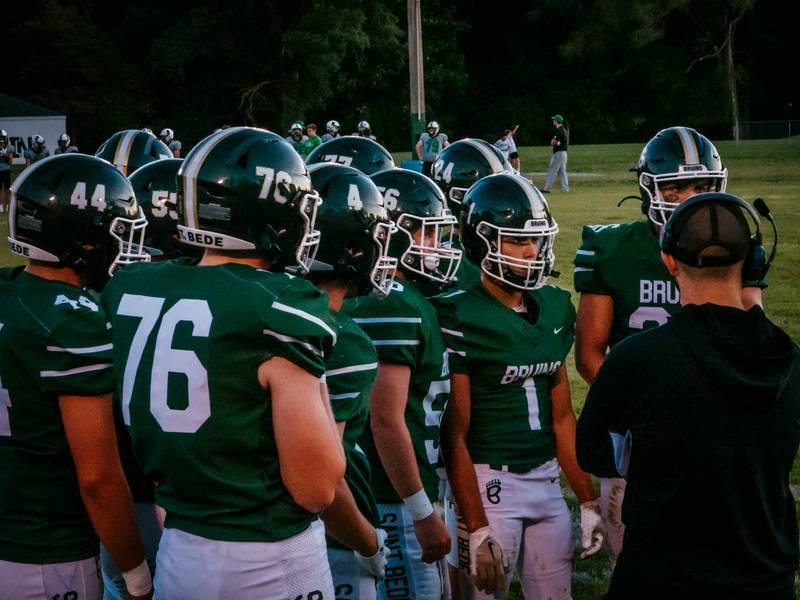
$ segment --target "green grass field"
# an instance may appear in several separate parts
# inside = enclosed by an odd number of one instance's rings
[[[800,336],[799,304],[800,282],[800,138],[778,140],[735,142],[721,142],[717,146],[730,173],[728,191],[751,201],[762,196],[771,208],[779,227],[780,243],[777,257],[769,274],[769,286],[764,295],[765,310],[771,319],[789,332],[796,341]],[[626,195],[638,193],[634,174],[628,170],[635,165],[642,146],[638,144],[570,146],[568,170],[572,174],[569,194],[561,193],[558,183],[547,199],[561,230],[556,244],[557,268],[562,274],[554,283],[572,291],[572,258],[580,242],[581,228],[584,224],[604,224],[630,221],[642,217],[637,201],[629,201],[618,208],[616,203]],[[583,561],[576,560],[573,581],[573,597],[577,600],[600,599],[605,591],[610,573],[608,562],[603,556]],[[520,148],[522,173],[533,174],[534,183],[541,187],[551,151],[550,146]],[[588,388],[575,370],[573,357],[569,356],[569,369],[576,412],[581,412]],[[10,254],[4,242],[0,248],[0,265],[19,264],[20,260]],[[791,483],[800,486],[800,464],[796,460]],[[8,224],[3,218],[0,227],[0,238],[5,239]],[[771,227],[764,223],[765,238],[771,242]],[[409,153],[395,154],[395,161],[410,158]],[[515,586],[510,598],[522,598]]]

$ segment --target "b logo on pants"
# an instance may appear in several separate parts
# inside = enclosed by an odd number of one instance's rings
[[[494,479],[486,483],[486,492],[488,501],[493,504],[500,504],[501,481],[498,479]]]

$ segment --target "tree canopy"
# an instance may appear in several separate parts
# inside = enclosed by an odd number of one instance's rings
[[[393,149],[406,149],[409,123],[406,4],[403,0],[319,0],[222,2],[218,0],[170,3],[142,0],[109,4],[95,0],[34,0],[14,5],[0,32],[14,50],[4,69],[3,92],[67,113],[70,133],[85,150],[91,150],[115,130],[133,127],[172,128],[187,147],[224,124],[256,124],[283,133],[294,119],[323,124],[336,118],[348,134],[362,118],[368,120],[380,141]],[[800,39],[792,30],[800,19],[800,4],[792,0],[549,0],[524,3],[507,0],[422,0],[427,118],[436,119],[451,137],[474,136],[495,140],[504,128],[520,122],[519,144],[544,144],[550,137],[549,115],[564,114],[576,143],[642,140],[667,125],[686,124],[698,127],[713,138],[730,137],[733,99],[742,119],[797,119],[798,79],[785,68],[800,56]]]

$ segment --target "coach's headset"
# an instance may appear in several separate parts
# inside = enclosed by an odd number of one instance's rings
[[[680,253],[674,231],[674,224],[680,219],[681,215],[695,205],[706,202],[728,204],[737,207],[750,216],[755,226],[755,233],[751,236],[748,248],[745,254],[742,272],[742,280],[746,282],[758,282],[764,279],[776,254],[778,238],[777,229],[773,216],[763,199],[759,198],[755,199],[752,206],[742,199],[734,195],[720,192],[710,192],[696,195],[684,201],[677,207],[664,227],[661,238],[661,248],[665,253],[674,255],[676,251]],[[760,225],[759,214],[770,222],[773,228],[774,236],[772,247],[768,257],[765,250]]]

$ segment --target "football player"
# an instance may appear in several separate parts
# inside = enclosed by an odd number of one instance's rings
[[[321,136],[321,139],[323,143],[335,138],[339,137],[340,125],[338,121],[334,120],[329,120],[326,124],[326,133]]]
[[[573,342],[575,312],[567,291],[544,283],[554,264],[553,246],[558,228],[541,193],[526,179],[513,173],[487,176],[471,187],[464,198],[461,215],[461,238],[468,259],[481,267],[481,280],[471,287],[449,291],[433,299],[450,356],[452,393],[443,417],[442,450],[456,504],[459,542],[450,559],[470,574],[475,598],[492,598],[496,591],[504,598],[517,565],[525,598],[569,599],[571,583],[572,529],[570,514],[562,495],[559,477],[562,468],[579,501],[584,557],[598,552],[602,544],[602,522],[589,475],[579,468],[575,453],[575,420],[565,362]]]
[[[687,198],[702,192],[725,191],[728,173],[715,147],[708,138],[688,127],[672,127],[660,131],[645,145],[638,162],[637,171],[642,211],[648,218],[624,224],[590,225],[583,228],[582,243],[575,256],[574,287],[580,294],[576,333],[576,367],[583,377],[591,386],[609,349],[628,336],[647,328],[663,324],[680,306],[680,297],[677,285],[661,260],[659,244],[660,232],[676,207]],[[621,507],[624,494],[625,479],[601,479],[601,504],[607,528],[610,559],[614,562],[621,549],[624,527],[621,520]],[[766,287],[764,282],[744,282],[742,296],[746,307],[761,303],[761,287]]]
[[[378,368],[378,355],[369,338],[341,309],[344,299],[371,293],[384,297],[390,292],[398,260],[387,256],[392,227],[381,194],[369,178],[352,168],[334,164],[318,163],[309,169],[313,186],[323,199],[316,222],[321,234],[320,245],[310,272],[307,277],[328,294],[328,305],[336,321],[337,343],[326,362],[326,380],[332,408],[347,459],[346,479],[339,483],[334,501],[321,515],[328,534],[328,556],[337,598],[352,600],[373,600],[376,596],[376,580],[383,578],[386,562],[385,531],[376,528],[378,521],[377,507],[370,486],[370,472],[368,460],[357,444],[368,419],[369,398]]]
[[[78,152],[78,148],[74,145],[71,145],[71,139],[69,135],[65,133],[59,135],[57,142],[57,148],[53,150],[53,155],[57,155],[67,153],[74,153]]]
[[[30,166],[31,164],[49,156],[50,156],[50,152],[46,147],[46,141],[44,137],[40,135],[35,135],[31,146],[23,151],[23,156],[25,160],[26,166]]]
[[[324,358],[337,338],[324,295],[304,280],[281,273],[286,266],[306,271],[320,238],[313,225],[320,197],[312,191],[305,164],[287,143],[272,132],[237,126],[206,137],[188,154],[177,175],[181,218],[180,233],[183,242],[204,248],[203,258],[156,262],[144,269],[130,268],[115,275],[101,298],[113,325],[118,396],[136,456],[145,474],[156,483],[156,501],[167,513],[158,553],[155,586],[161,598],[289,598],[334,597],[326,555],[324,528],[316,515],[332,502],[336,485],[344,474],[345,460],[322,381]]]
[[[372,134],[371,127],[368,121],[362,119],[357,125],[357,132],[352,135],[370,139],[377,142],[377,138]]]
[[[141,130],[131,130],[118,131],[105,141],[94,154],[106,160],[111,163],[126,176],[131,174],[137,169],[145,164],[158,160],[173,158],[173,154],[166,145],[152,134]]]
[[[299,122],[293,122],[288,131],[289,135],[284,138],[297,152],[301,157],[305,159],[307,155],[307,147],[308,137],[303,132],[303,124]]]
[[[455,273],[460,254],[440,245],[441,232],[456,222],[447,209],[443,195],[431,180],[421,174],[401,169],[392,169],[373,175],[373,181],[383,193],[389,216],[398,229],[392,236],[389,252],[400,264],[391,294],[383,299],[370,295],[347,303],[350,314],[371,338],[379,358],[378,374],[371,398],[369,425],[360,443],[369,458],[373,473],[372,485],[378,505],[381,527],[388,532],[387,545],[390,551],[386,577],[379,587],[379,597],[439,600],[444,583],[436,563],[450,550],[450,534],[432,504],[439,500],[439,477],[435,469],[439,459],[439,422],[449,391],[447,355],[433,308],[419,289],[420,284]]]
[[[13,148],[9,146],[9,138],[6,130],[0,129],[0,213],[3,213],[8,205],[8,198],[11,185],[11,165],[13,164],[14,152]]]
[[[200,248],[179,243],[177,228],[178,223],[177,208],[177,173],[182,163],[182,159],[166,159],[148,163],[138,169],[128,177],[140,206],[148,223],[144,241],[145,246],[153,261],[174,259],[184,256],[199,256],[203,253]],[[145,476],[135,458],[127,430],[124,425],[119,403],[116,402],[114,415],[121,461],[133,498],[137,524],[145,546],[148,565],[154,573],[158,544],[161,536],[163,513],[155,504],[154,486],[152,480]],[[121,574],[106,550],[101,546],[100,560],[104,586],[104,600],[126,600],[125,589]]]
[[[121,570],[130,598],[150,597],[151,579],[136,526],[130,492],[122,471],[114,433],[111,393],[114,387],[112,364],[113,348],[105,314],[90,294],[102,288],[109,275],[120,265],[149,258],[141,249],[146,223],[128,181],[108,163],[92,156],[68,154],[36,162],[19,176],[12,187],[9,221],[10,251],[27,259],[27,267],[0,270],[0,490],[0,599],[9,600],[48,598],[82,598],[98,600],[102,592],[97,570],[98,536]]]
[[[448,206],[454,215],[459,215],[463,198],[469,188],[477,181],[488,175],[513,171],[511,165],[495,147],[485,141],[476,139],[463,139],[450,144],[439,152],[432,169],[432,177],[447,198]],[[480,269],[470,261],[464,260],[460,264],[455,283],[461,287],[467,288],[480,280]],[[463,250],[459,238],[457,224],[453,242],[456,249]]]
[[[169,128],[163,128],[159,135],[159,140],[163,142],[169,149],[173,158],[181,158],[182,143],[178,140],[174,139],[174,131]]]

